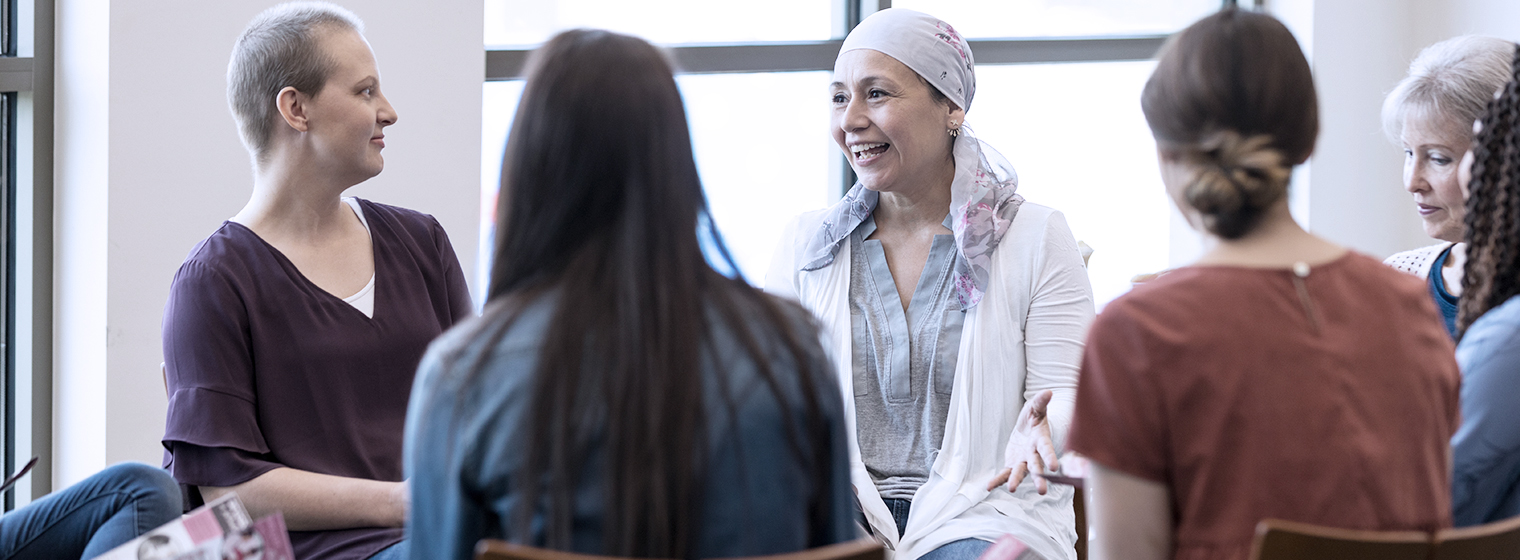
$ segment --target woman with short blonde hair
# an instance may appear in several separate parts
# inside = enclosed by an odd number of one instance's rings
[[[409,392],[417,365],[431,340],[473,311],[459,262],[441,225],[425,213],[341,195],[384,170],[385,131],[398,117],[382,90],[379,68],[356,16],[341,7],[317,1],[276,5],[258,16],[239,37],[228,68],[228,100],[253,163],[252,193],[246,206],[193,249],[174,277],[162,326],[169,399],[165,433],[166,465],[193,502],[235,492],[255,517],[280,512],[290,530],[295,557],[332,559],[397,558],[403,554],[409,490],[402,476],[402,434]]]

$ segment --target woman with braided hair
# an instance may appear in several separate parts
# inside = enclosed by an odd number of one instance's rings
[[[1292,168],[1311,156],[1318,131],[1316,96],[1309,67],[1289,29],[1268,15],[1230,8],[1191,25],[1168,41],[1142,94],[1142,108],[1155,137],[1163,182],[1177,207],[1210,243],[1200,261],[1156,279],[1111,302],[1093,324],[1084,356],[1069,446],[1092,461],[1089,487],[1090,558],[1243,560],[1249,556],[1256,524],[1267,517],[1365,530],[1426,530],[1451,525],[1447,445],[1457,423],[1458,374],[1450,343],[1421,281],[1317,237],[1298,226],[1288,210],[1287,191]]]
[[[1468,193],[1465,223],[1468,252],[1457,326],[1461,337],[1456,356],[1464,376],[1461,391],[1462,423],[1452,441],[1454,522],[1459,526],[1473,525],[1520,515],[1520,425],[1513,413],[1514,402],[1520,401],[1520,377],[1514,374],[1520,362],[1520,289],[1520,126],[1520,53],[1512,46],[1512,79],[1489,105],[1489,109],[1479,122],[1473,148],[1463,159],[1460,182]]]

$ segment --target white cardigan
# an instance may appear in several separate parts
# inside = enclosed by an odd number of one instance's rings
[[[982,301],[967,312],[953,382],[953,393],[941,448],[928,479],[914,497],[905,535],[898,536],[894,521],[861,460],[855,424],[849,299],[850,250],[841,247],[833,264],[814,271],[800,272],[803,247],[826,213],[822,210],[803,214],[791,223],[778,247],[766,279],[766,292],[797,300],[821,321],[824,343],[837,372],[845,405],[853,483],[872,530],[886,539],[895,560],[913,560],[946,543],[966,538],[994,539],[1012,533],[1048,560],[1074,560],[1075,531],[1071,487],[1053,484],[1045,496],[1038,495],[1028,479],[1010,495],[1005,486],[988,493],[986,486],[1004,465],[1005,448],[1025,400],[1047,389],[1055,391],[1048,412],[1057,449],[1062,449],[1072,415],[1083,344],[1094,310],[1091,288],[1075,240],[1060,212],[1029,202],[1023,203],[993,257],[988,289]]]

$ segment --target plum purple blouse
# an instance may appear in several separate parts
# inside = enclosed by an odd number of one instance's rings
[[[169,399],[165,436],[165,466],[183,485],[224,487],[239,484],[280,466],[324,474],[384,481],[402,481],[402,436],[408,398],[416,368],[430,341],[472,313],[471,301],[459,262],[442,227],[431,216],[406,209],[359,200],[370,228],[375,268],[375,300],[372,318],[306,279],[285,256],[240,223],[228,222],[193,249],[174,277],[162,327]],[[346,530],[290,532],[297,558],[363,559],[403,539],[400,528],[363,528]]]

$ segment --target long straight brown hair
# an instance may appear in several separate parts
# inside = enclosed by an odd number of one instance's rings
[[[488,375],[486,359],[526,304],[550,293],[556,300],[534,374],[524,459],[512,477],[518,508],[506,522],[507,539],[531,544],[535,522],[543,525],[544,547],[570,548],[575,491],[584,476],[601,476],[603,554],[642,557],[690,558],[699,534],[708,442],[708,410],[735,416],[732,401],[704,402],[704,366],[734,359],[713,354],[713,331],[729,332],[784,409],[805,411],[801,426],[785,414],[792,450],[820,481],[827,480],[829,439],[819,391],[828,381],[812,324],[800,308],[765,295],[742,281],[719,274],[707,263],[699,233],[708,237],[714,253],[732,270],[738,271],[710,220],[692,152],[687,121],[671,67],[663,53],[643,40],[604,31],[576,30],[557,35],[535,53],[504,156],[493,266],[485,315],[476,336],[487,340],[466,376]],[[832,515],[821,485],[811,504],[817,520]],[[603,469],[594,475],[585,470],[590,452],[599,450]]]

